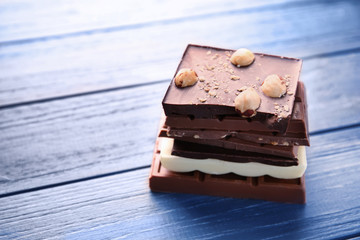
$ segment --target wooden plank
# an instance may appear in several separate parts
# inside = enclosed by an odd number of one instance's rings
[[[359,71],[356,66],[360,61],[360,53],[355,53],[330,57],[323,57],[310,60],[303,62],[303,71],[301,77],[306,84],[310,127],[310,131],[314,131],[357,123],[359,123],[360,101],[360,96],[358,93],[359,85],[358,81]]]
[[[156,84],[151,86],[147,86],[103,94],[81,97],[41,104],[32,105],[0,111],[0,132],[0,144],[1,160],[0,175],[4,179],[0,184],[2,193],[35,187],[100,174],[132,168],[149,164],[146,158],[150,160],[161,113],[161,99],[166,90],[167,84]]]
[[[360,163],[358,159],[360,152],[360,127],[312,137],[313,146],[308,149],[308,169],[306,174],[307,196],[307,204],[303,206],[250,200],[231,199],[180,194],[168,194],[150,193],[147,181],[149,169],[134,171],[112,176],[4,198],[0,199],[0,239],[52,239],[56,238],[77,239],[121,239],[125,238],[136,239],[171,239],[175,238],[186,239],[239,239],[317,239],[349,238],[360,235],[360,203],[358,199],[360,175]]]
[[[29,41],[54,36],[66,36],[73,34],[82,34],[106,31],[115,31],[123,28],[134,27],[138,27],[156,24],[163,24],[169,21],[183,21],[192,18],[206,17],[236,12],[260,10],[266,8],[280,8],[285,5],[294,4],[308,4],[312,2],[304,0],[300,1],[294,0],[271,0],[241,1],[229,0],[223,1],[209,0],[195,1],[185,0],[177,3],[157,0],[147,1],[134,0],[116,1],[113,0],[91,1],[80,0],[75,2],[73,1],[63,0],[55,2],[44,0],[35,1],[23,0],[12,1],[0,1],[0,27],[1,33],[0,38],[0,42]]]
[[[351,2],[335,2],[331,4],[314,3],[308,5],[265,10],[258,12],[244,12],[197,19],[186,22],[178,22],[135,29],[127,29],[122,31],[37,42],[19,45],[7,45],[0,48],[0,105],[4,106],[23,102],[44,99],[141,83],[146,83],[172,77],[186,44],[190,42],[200,43],[231,48],[246,46],[257,51],[299,57],[307,57],[329,52],[347,50],[360,47],[359,18],[360,6]],[[348,17],[343,17],[345,10]]]
[[[161,111],[161,101],[168,85],[167,81],[161,83],[148,85],[99,94],[78,97],[0,110],[0,175],[3,179],[0,183],[0,194],[52,184],[145,166],[149,164],[152,152]],[[357,93],[358,79],[356,63],[360,62],[360,53],[352,55],[343,55],[310,60],[305,62],[303,79],[307,88],[309,110],[310,130],[315,131],[352,124],[359,124],[360,114],[360,99]]]

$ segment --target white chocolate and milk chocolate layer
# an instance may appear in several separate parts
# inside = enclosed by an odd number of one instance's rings
[[[160,142],[160,159],[162,166],[171,171],[178,172],[189,172],[197,170],[209,174],[218,174],[216,175],[231,173],[248,177],[254,177],[268,175],[276,178],[291,179],[302,177],[306,169],[307,165],[305,147],[300,145],[298,155],[298,166],[277,166],[254,162],[242,163],[231,162],[210,158],[201,160],[175,156],[171,154],[173,148],[174,140],[169,138],[159,138]]]

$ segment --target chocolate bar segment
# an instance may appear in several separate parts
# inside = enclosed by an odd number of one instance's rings
[[[299,151],[297,156],[298,160],[298,165],[294,166],[278,166],[255,162],[249,162],[243,163],[239,162],[225,161],[213,158],[199,159],[190,158],[172,155],[174,144],[174,140],[169,138],[161,138],[160,157],[161,164],[168,170],[176,172],[185,172],[200,171],[204,173],[218,175],[232,173],[242,176],[251,177],[257,177],[267,175],[277,178],[286,179],[293,179],[302,177],[307,167],[306,151],[303,146],[299,147]]]
[[[259,177],[245,177],[233,174],[216,175],[206,174],[197,171],[186,173],[178,173],[172,172],[162,167],[160,160],[160,151],[158,148],[158,143],[157,141],[153,159],[149,180],[150,189],[155,192],[184,193],[218,196],[236,198],[247,198],[281,202],[304,204],[306,202],[305,189],[305,180],[304,176],[296,179],[279,179],[267,176]]]
[[[256,143],[263,144],[268,144],[276,146],[281,146],[302,145],[309,146],[309,139],[307,133],[288,133],[284,136],[275,132],[262,132],[252,131],[246,132],[236,131],[214,130],[209,130],[203,129],[199,130],[191,129],[176,129],[168,127],[166,131],[166,136],[174,138],[189,137],[197,139],[203,139],[220,140],[224,139],[229,140],[234,138]]]
[[[274,129],[270,129],[263,123],[264,119],[261,119],[259,116],[254,118],[248,119],[243,118],[237,115],[232,115],[227,116],[219,115],[215,118],[210,118],[206,119],[202,118],[196,118],[191,115],[187,115],[183,116],[167,116],[165,125],[175,128],[207,129],[220,130],[245,131],[275,132],[277,133],[281,131]],[[305,97],[304,88],[304,84],[301,82],[299,82],[298,87],[297,97],[299,101],[295,102],[289,125],[286,133],[290,132],[293,133],[303,133],[307,132],[307,117]]]
[[[269,165],[280,166],[294,166],[298,164],[297,158],[286,158],[282,157],[263,154],[260,153],[226,149],[219,147],[214,146],[210,147],[206,145],[196,143],[192,143],[183,141],[175,140],[173,146],[172,155],[184,157],[188,158],[201,159],[205,159],[210,158],[233,162],[245,163],[252,162],[256,162],[265,164]]]
[[[234,106],[234,100],[237,96],[238,90],[244,87],[253,87],[258,93],[261,98],[261,104],[257,111],[258,113],[256,117],[261,118],[263,123],[270,129],[275,129],[281,131],[287,127],[292,112],[302,61],[298,59],[262,54],[255,54],[255,61],[248,67],[239,68],[231,64],[229,60],[233,50],[194,45],[189,45],[186,50],[177,71],[183,68],[191,68],[204,80],[191,87],[178,89],[172,81],[163,100],[163,106],[166,116],[191,115],[197,118],[215,118],[219,115],[237,115]],[[287,111],[281,111],[280,113],[274,104],[274,99],[266,96],[260,89],[261,83],[267,76],[272,74],[276,74],[287,79],[287,88],[288,94],[281,98],[276,99],[276,102],[281,108],[286,106]]]
[[[267,154],[277,156],[288,158],[294,158],[297,156],[298,146],[274,146],[270,144],[261,144],[253,142],[246,141],[241,139],[232,137],[228,138],[214,139],[205,139],[190,137],[179,137],[170,135],[170,137],[178,140],[206,145],[220,147],[226,149],[238,150],[242,151],[255,152],[263,154]],[[160,132],[159,137],[169,137],[167,130],[164,127]]]
[[[299,81],[298,85],[294,107],[290,123],[286,132],[281,134],[279,131],[269,129],[260,122],[259,121],[246,119],[236,116],[231,116],[215,119],[195,119],[183,116],[171,117],[173,116],[166,117],[166,121],[165,123],[168,127],[167,136],[176,138],[183,137],[191,137],[199,139],[225,139],[236,138],[252,142],[263,144],[268,144],[284,146],[295,145],[304,145],[309,146],[308,124],[305,88],[303,83]]]

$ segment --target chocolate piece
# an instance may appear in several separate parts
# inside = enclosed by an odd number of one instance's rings
[[[219,147],[214,146],[210,147],[206,145],[175,140],[172,152],[172,155],[190,158],[199,159],[204,159],[211,158],[233,162],[245,163],[250,162],[256,162],[265,164],[269,165],[280,166],[294,166],[299,164],[297,158],[286,158],[282,157],[263,154],[258,153],[254,152],[241,151],[237,150],[226,149]]]
[[[246,119],[239,116],[217,116],[217,118],[211,118],[207,119],[201,118],[194,118],[194,116],[189,115],[185,116],[167,116],[165,125],[175,128],[202,129],[224,130],[241,131],[251,131],[270,132],[274,132],[278,133],[278,130],[270,129],[263,124],[260,120],[256,118],[252,119]],[[298,87],[298,91],[296,95],[299,101],[295,102],[289,126],[286,132],[295,133],[303,133],[302,137],[304,137],[304,133],[308,132],[307,125],[306,102],[304,90],[304,84],[301,82],[299,82]]]
[[[298,165],[294,166],[278,166],[255,162],[248,162],[244,163],[238,162],[226,161],[212,158],[208,158],[199,160],[199,159],[177,156],[172,154],[174,143],[174,139],[168,138],[159,138],[160,146],[159,144],[160,155],[160,159],[162,166],[171,171],[178,172],[186,172],[199,171],[205,173],[218,175],[232,173],[246,177],[257,177],[267,175],[277,178],[284,179],[293,179],[302,177],[307,167],[306,151],[304,146],[299,146],[299,151],[297,156],[298,160]]]
[[[288,133],[284,136],[275,132],[258,132],[254,131],[246,132],[235,131],[213,130],[208,130],[204,129],[200,130],[186,129],[174,129],[168,127],[166,134],[167,137],[177,138],[179,139],[182,137],[189,137],[199,139],[220,140],[222,139],[229,140],[233,138],[241,139],[250,142],[261,144],[269,144],[275,146],[281,146],[302,145],[309,146],[309,139],[307,133]]]
[[[261,105],[257,110],[258,114],[254,117],[259,119],[270,129],[274,129],[280,131],[285,131],[287,127],[293,107],[299,74],[302,63],[301,59],[288,58],[277,56],[262,54],[255,54],[255,61],[249,67],[239,68],[230,63],[229,58],[233,50],[194,45],[188,45],[181,62],[178,67],[178,71],[182,68],[192,68],[204,80],[191,87],[184,89],[178,89],[172,81],[163,100],[163,106],[166,116],[188,115],[190,114],[197,118],[215,118],[219,115],[235,115],[234,101],[238,89],[244,87],[254,87],[261,98]],[[276,74],[282,77],[287,81],[288,87],[288,94],[281,98],[272,98],[265,96],[259,88],[263,80],[270,74]],[[286,107],[287,111],[278,111],[274,105],[275,101],[281,107]],[[207,53],[211,50],[211,54]],[[205,99],[207,101],[199,101]]]
[[[298,150],[298,146],[275,146],[266,144],[262,144],[246,141],[235,137],[216,139],[205,139],[190,137],[178,137],[169,135],[170,137],[179,140],[206,145],[220,147],[226,149],[238,150],[243,151],[254,152],[271,155],[284,157],[289,158],[294,158],[297,154]],[[163,128],[160,132],[159,137],[168,137],[167,130]],[[197,135],[192,135],[195,136]]]
[[[195,136],[201,139],[220,139],[234,137],[248,141],[264,144],[281,145],[285,146],[292,145],[304,145],[309,146],[308,124],[305,89],[303,82],[299,82],[297,90],[295,102],[291,120],[288,129],[286,133],[280,133],[274,130],[270,130],[257,121],[252,121],[239,117],[226,117],[218,119],[194,119],[182,116],[174,117],[166,117],[166,125],[170,126],[168,132],[168,136],[173,137],[193,137]]]
[[[176,173],[168,170],[161,166],[158,145],[158,141],[156,144],[149,180],[150,189],[155,192],[187,193],[237,198],[243,198],[260,199],[270,201],[304,204],[306,200],[305,191],[305,180],[304,176],[296,179],[278,179],[267,176],[259,177],[244,177],[233,174],[215,175],[205,174],[197,171],[186,173]]]

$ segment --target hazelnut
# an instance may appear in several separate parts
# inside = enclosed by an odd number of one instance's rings
[[[233,53],[230,59],[231,63],[237,66],[238,67],[243,66],[247,66],[251,64],[254,61],[255,57],[253,53],[249,50],[245,48],[241,48],[239,49]]]
[[[240,113],[242,117],[246,117],[247,118],[252,117],[256,115],[256,109],[258,109],[260,105],[261,100],[260,97],[256,91],[251,86],[244,91],[239,94],[235,99],[235,110],[239,112]]]
[[[195,71],[191,69],[183,68],[184,69],[180,69],[175,77],[174,81],[177,87],[185,88],[183,87],[185,87],[194,85],[198,80],[198,76],[196,72]]]
[[[262,84],[261,89],[264,93],[266,95],[270,97],[277,98],[279,98],[283,96],[286,92],[286,87],[284,83],[285,82],[282,82],[279,76],[275,74],[274,74],[267,76],[263,83]]]

